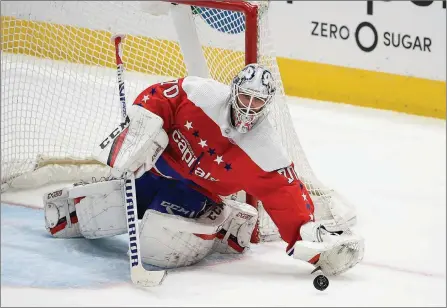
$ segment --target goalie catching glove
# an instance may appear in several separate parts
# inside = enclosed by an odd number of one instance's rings
[[[311,221],[303,225],[300,230],[302,241],[297,241],[293,247],[288,252],[289,255],[293,255],[294,258],[302,260],[314,265],[316,269],[320,269],[325,275],[331,276],[340,275],[356,265],[363,259],[364,253],[364,240],[361,236],[354,234],[351,230],[347,229],[334,232],[329,231],[320,223]]]
[[[162,118],[146,109],[137,105],[132,105],[129,109],[129,114],[125,121],[112,131],[100,144],[94,156],[100,162],[113,168],[113,175],[120,177],[127,172],[136,172],[135,177],[141,176],[146,170],[150,170],[158,159],[168,144],[168,136],[162,127],[163,123]]]

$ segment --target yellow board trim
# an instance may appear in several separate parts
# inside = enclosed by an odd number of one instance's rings
[[[278,64],[284,84],[285,92],[289,95],[310,98],[318,100],[345,103],[359,106],[376,108],[446,119],[446,82],[366,70],[343,67],[333,65],[309,62],[292,59],[278,58]]]
[[[358,106],[370,107],[446,119],[446,82],[338,66],[278,57],[277,60],[286,93],[288,95],[326,101],[345,103]],[[114,50],[110,46],[110,32],[49,23],[20,20],[13,17],[1,16],[2,51],[76,63],[108,67],[115,67]],[[126,52],[123,57],[126,64],[126,69],[142,73],[178,77],[186,75],[186,70],[178,43],[166,40],[156,40],[146,37],[126,36],[126,49],[131,56],[126,57]],[[215,62],[224,61],[231,52],[232,68],[242,67],[244,59],[243,53],[208,47],[204,49],[205,56]],[[214,73],[221,75],[211,76],[222,82],[230,82],[229,77],[237,72],[225,71],[225,75],[220,71]],[[165,53],[166,49],[170,50],[168,57]],[[241,65],[234,65],[235,61]]]
[[[24,20],[2,15],[1,19],[2,51],[12,53],[29,55],[47,59],[68,61],[74,63],[112,68],[116,67],[115,54],[111,39],[112,33],[107,31],[89,29],[71,26]],[[173,76],[181,76],[187,73],[178,43],[165,40],[159,40],[143,37],[127,35],[126,40],[126,52],[123,57],[127,70],[149,74],[160,75],[169,73]],[[169,58],[165,53],[166,49],[170,49]],[[130,53],[131,57],[125,57]]]

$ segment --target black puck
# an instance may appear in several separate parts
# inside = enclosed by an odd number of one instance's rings
[[[313,284],[315,288],[321,291],[324,291],[329,285],[329,281],[327,277],[323,275],[317,275],[313,281]]]

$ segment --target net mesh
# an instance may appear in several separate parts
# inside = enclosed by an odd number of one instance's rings
[[[1,2],[2,17],[1,90],[1,183],[12,185],[15,179],[36,169],[45,157],[62,161],[78,161],[89,160],[94,147],[120,120],[120,108],[115,69],[114,48],[109,37],[116,33],[126,33],[123,58],[126,69],[125,77],[127,101],[130,105],[138,93],[151,84],[159,81],[186,76],[187,72],[175,29],[169,15],[155,16],[147,10],[148,3],[133,2],[85,1],[62,1],[25,2]],[[245,65],[245,19],[242,13],[226,10],[191,7],[197,31],[210,75],[217,80],[226,83]],[[270,115],[270,119],[295,164],[296,172],[314,197],[314,203],[330,204],[332,193],[314,177],[295,132],[285,98],[268,23],[267,2],[260,2],[258,48],[259,62],[269,67],[278,81],[277,102]],[[277,235],[277,228],[261,208],[260,215],[261,236]]]

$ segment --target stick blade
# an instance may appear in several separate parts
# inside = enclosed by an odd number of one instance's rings
[[[161,285],[161,284],[167,275],[167,271],[165,270],[150,271],[146,270],[141,266],[137,266],[131,269],[131,279],[134,284],[144,287],[152,287],[156,286]]]

